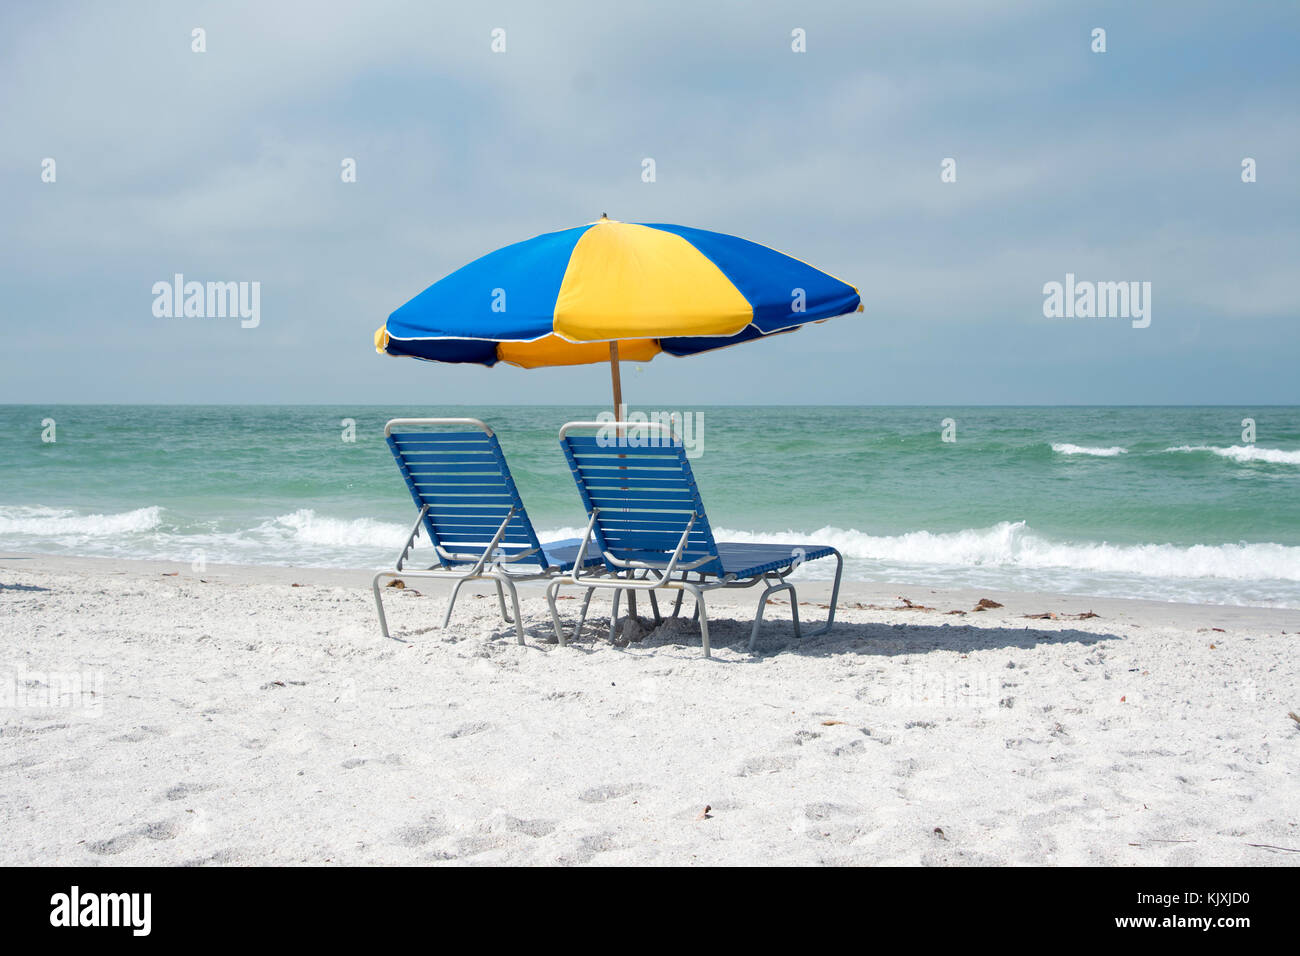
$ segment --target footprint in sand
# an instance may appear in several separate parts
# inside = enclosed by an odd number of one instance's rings
[[[143,838],[157,841],[174,839],[179,834],[179,827],[173,821],[162,821],[149,824],[105,840],[95,841],[86,845],[89,851],[98,855],[115,855],[129,849]]]
[[[473,856],[497,849],[510,847],[513,841],[507,837],[489,834],[484,834],[464,837],[458,840],[452,858],[458,859]]]
[[[465,724],[448,734],[449,738],[454,739],[479,734],[493,729],[492,724],[485,722],[474,722]]]
[[[631,784],[617,785],[612,784],[591,788],[578,795],[580,800],[587,803],[600,803],[627,795],[637,790],[636,785]]]
[[[358,757],[345,760],[340,764],[343,769],[354,769],[369,763],[377,763],[389,765],[400,765],[402,762],[400,755],[393,753],[381,758],[362,758]]]
[[[179,828],[176,823],[169,821],[162,821],[145,825],[138,832],[143,836],[152,840],[162,840],[173,839],[179,834]]]
[[[393,832],[393,841],[399,845],[411,848],[421,847],[444,835],[445,831],[444,827],[429,823],[427,824],[403,827]]]
[[[895,762],[894,772],[894,776],[902,778],[908,778],[914,775],[920,768],[920,763],[911,757]]]
[[[140,742],[155,737],[164,735],[165,731],[159,728],[148,726],[141,726],[134,731],[112,738],[110,742]]]
[[[843,845],[851,843],[860,835],[861,829],[853,819],[860,814],[856,808],[828,802],[820,802],[803,806],[801,818],[797,818],[795,829],[810,839]]]
[[[744,761],[736,772],[736,776],[747,777],[780,772],[794,767],[797,761],[793,758],[786,756],[760,756],[750,758]]]
[[[223,849],[205,857],[191,859],[178,864],[184,867],[197,867],[211,865],[224,865],[236,863],[239,855],[232,849]]]
[[[1006,866],[1006,860],[1001,858],[959,848],[946,848],[942,850],[923,853],[920,859],[921,866],[948,867],[956,865],[986,867]]]
[[[431,859],[447,861],[470,857],[496,850],[520,848],[519,835],[538,839],[552,834],[557,828],[557,821],[542,819],[524,819],[501,813],[495,813],[485,818],[464,820],[433,818],[395,830],[391,836],[398,845],[414,848],[425,846],[446,837],[455,838],[452,847],[444,846],[433,851]]]
[[[89,851],[98,855],[115,855],[128,849],[138,842],[139,836],[134,833],[126,833],[105,840],[92,842],[86,846]]]
[[[555,821],[543,819],[524,819],[510,817],[506,818],[506,826],[511,830],[535,838],[547,837],[556,830],[557,826]]]
[[[579,846],[582,851],[593,855],[612,851],[620,848],[620,844],[615,833],[601,833],[582,837],[579,841]]]
[[[619,841],[616,834],[607,832],[587,835],[580,838],[576,847],[570,852],[559,857],[556,862],[562,865],[582,865],[588,863],[599,854],[624,848],[625,844]]]
[[[184,798],[189,795],[203,793],[215,789],[216,785],[211,784],[186,783],[182,782],[172,787],[165,792],[164,797],[167,801],[176,801]]]
[[[66,722],[35,726],[28,724],[17,724],[5,727],[0,727],[0,736],[33,736],[68,729],[72,726]]]
[[[822,821],[844,816],[853,815],[856,811],[850,807],[829,802],[821,802],[807,805],[803,809],[804,817],[811,821]]]

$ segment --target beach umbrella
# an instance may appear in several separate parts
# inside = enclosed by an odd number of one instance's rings
[[[669,224],[620,222],[603,216],[596,222],[532,238],[491,252],[441,279],[392,312],[373,338],[378,352],[438,362],[492,366],[500,362],[528,368],[610,362],[616,414],[622,411],[619,361],[648,361],[661,353],[683,357],[794,331],[806,324],[861,310],[858,289],[797,259],[757,243],[729,235]]]

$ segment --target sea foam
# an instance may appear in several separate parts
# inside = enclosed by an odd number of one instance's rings
[[[1223,603],[1300,603],[1300,547],[1266,542],[1178,545],[1167,543],[1117,544],[1058,540],[1032,529],[1025,521],[1004,521],[988,527],[939,532],[921,530],[889,535],[833,527],[777,533],[715,528],[716,540],[797,545],[813,543],[835,546],[846,558],[846,577],[869,580],[889,579],[1103,593],[1107,592]],[[0,506],[0,541],[16,549],[76,549],[77,553],[189,561],[200,553],[213,562],[266,563],[353,567],[381,566],[390,561],[410,530],[408,524],[367,518],[331,517],[306,508],[220,532],[211,525],[186,531],[172,526],[158,505],[109,514],[80,514],[69,509],[32,506]],[[538,529],[542,541],[581,537],[583,526]],[[812,562],[800,575],[824,579],[833,571],[833,562]]]
[[[151,531],[159,527],[161,520],[161,508],[154,506],[140,508],[115,514],[79,514],[73,510],[34,506],[0,506],[0,534],[45,536],[55,538],[69,537],[103,537]]]
[[[259,526],[256,531],[275,537],[284,538],[296,543],[333,548],[372,547],[396,550],[400,548],[410,530],[410,526],[366,518],[344,519],[318,515],[313,509],[300,509],[294,512],[279,516]]]
[[[1053,451],[1065,455],[1079,455],[1103,457],[1112,457],[1127,453],[1127,449],[1119,446],[1101,447],[1095,447],[1081,446],[1069,443],[1053,443],[1051,446]]]
[[[1269,543],[1236,543],[1205,545],[1082,543],[1053,540],[1032,530],[1024,521],[1001,522],[991,527],[947,532],[914,531],[896,535],[873,535],[857,530],[826,527],[811,532],[757,533],[725,529],[714,530],[717,540],[763,543],[814,543],[835,546],[847,559],[889,565],[1076,571],[1116,573],[1152,578],[1213,578],[1240,581],[1275,580],[1300,582],[1300,547]]]
[[[1289,464],[1300,465],[1300,450],[1286,450],[1260,447],[1253,445],[1236,445],[1225,447],[1201,445],[1195,446],[1183,445],[1164,449],[1170,453],[1186,453],[1207,452],[1239,462],[1262,462],[1274,464]]]

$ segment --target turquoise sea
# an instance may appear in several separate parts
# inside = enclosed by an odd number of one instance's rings
[[[1056,591],[1220,603],[1300,607],[1300,407],[797,407],[645,409],[689,413],[700,453],[693,463],[713,525],[725,539],[826,541],[842,549],[851,578],[914,584]],[[102,406],[0,406],[0,550],[216,562],[374,567],[390,562],[415,515],[381,433],[390,417],[448,415],[481,417],[496,428],[536,527],[559,537],[579,534],[585,517],[555,437],[563,421],[593,417],[604,407]],[[355,441],[346,441],[345,419],[355,420]],[[800,573],[813,577],[824,571],[813,564]],[[1255,421],[1253,443],[1241,422]]]

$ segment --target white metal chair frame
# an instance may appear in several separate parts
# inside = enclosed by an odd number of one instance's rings
[[[558,614],[556,599],[560,586],[570,585],[587,588],[583,612],[573,635],[577,640],[585,621],[587,605],[595,588],[614,589],[610,638],[616,641],[619,602],[623,591],[648,591],[657,626],[664,621],[654,592],[664,590],[677,591],[672,618],[678,617],[685,593],[691,593],[695,600],[694,617],[700,624],[703,653],[706,658],[711,656],[704,591],[749,588],[761,583],[768,584],[759,599],[748,645],[751,653],[755,647],[768,595],[782,591],[789,591],[796,638],[805,636],[799,620],[797,595],[793,584],[785,581],[802,560],[794,552],[788,565],[739,581],[734,574],[711,577],[696,569],[717,559],[712,554],[683,565],[681,557],[695,522],[695,515],[689,518],[671,558],[666,562],[624,561],[606,551],[603,558],[616,570],[596,576],[583,573],[582,566],[589,543],[593,541],[594,530],[600,509],[593,506],[572,572],[555,577],[547,589],[547,597],[557,640],[562,646],[567,642]],[[670,440],[676,440],[673,432],[666,424],[655,422],[569,422],[561,428],[559,435],[562,440],[570,430],[578,428],[656,428],[666,431]],[[811,637],[827,633],[833,624],[844,560],[838,549],[831,549],[837,564],[827,620],[821,628],[806,633]],[[699,575],[697,582],[688,579],[692,571]]]
[[[495,585],[501,617],[506,623],[514,625],[518,644],[525,644],[525,635],[515,583],[553,578],[562,572],[551,569],[541,569],[524,573],[511,571],[507,566],[536,554],[539,549],[533,548],[511,555],[496,554],[497,549],[510,523],[522,510],[519,502],[511,507],[488,545],[480,553],[461,553],[449,551],[435,541],[431,541],[440,559],[446,564],[408,570],[405,566],[427,516],[429,505],[424,504],[391,570],[380,571],[373,577],[372,586],[382,633],[386,639],[390,637],[382,600],[381,579],[425,578],[455,581],[442,625],[447,628],[461,587],[470,581],[491,580]],[[490,426],[474,418],[401,418],[390,420],[385,427],[384,433],[387,440],[396,426],[464,425],[482,429],[489,438],[494,434]],[[508,589],[514,617],[508,614],[504,594]],[[590,589],[583,604],[582,616],[584,621],[591,596]],[[585,541],[576,560],[581,563],[586,557]],[[450,563],[471,565],[468,569],[452,567]]]

